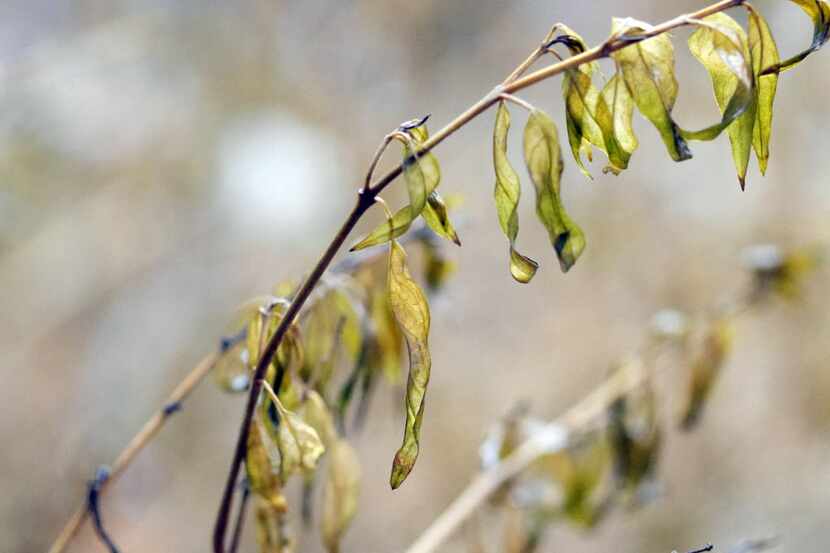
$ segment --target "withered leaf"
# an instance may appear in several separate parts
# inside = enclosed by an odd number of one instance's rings
[[[412,470],[419,452],[420,429],[423,417],[425,396],[431,370],[431,358],[428,346],[428,338],[430,323],[429,309],[425,296],[411,276],[406,265],[406,252],[394,239],[390,244],[388,275],[388,284],[389,304],[407,343],[410,365],[406,393],[406,421],[403,442],[395,456],[390,478],[390,484],[393,489],[398,488]]]
[[[524,156],[527,167],[536,190],[536,210],[539,218],[547,230],[558,257],[563,272],[567,272],[574,264],[585,248],[585,237],[579,226],[570,218],[563,205],[560,192],[560,184],[563,167],[558,132],[555,125],[548,115],[539,110],[533,110],[528,119],[524,133]]]
[[[327,479],[324,488],[321,530],[323,542],[329,553],[338,553],[340,540],[350,524],[356,512],[358,499],[361,475],[360,466],[357,455],[353,448],[344,439],[338,439],[333,444],[330,450]]]
[[[673,47],[668,35],[657,35],[616,51],[612,55],[639,110],[658,130],[672,158],[676,161],[690,159],[692,154],[671,114],[678,94],[678,85],[675,75]],[[630,19],[614,18],[612,31],[615,35],[635,37],[650,28],[649,24]]]
[[[507,154],[507,140],[510,124],[510,114],[504,102],[500,102],[497,109],[496,119],[493,142],[493,154],[496,179],[494,194],[496,208],[500,225],[509,242],[510,264],[510,272],[514,279],[521,283],[527,283],[532,279],[538,268],[538,263],[518,252],[515,248],[519,227],[518,207],[521,193],[519,178],[509,161]]]

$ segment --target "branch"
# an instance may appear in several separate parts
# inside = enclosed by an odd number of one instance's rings
[[[181,404],[212,369],[218,357],[218,353],[211,353],[201,360],[173,390],[164,405],[144,425],[141,429],[112,463],[108,477],[98,484],[96,491],[99,496],[123,473],[142,450],[158,433],[172,414],[180,409]],[[89,516],[88,501],[86,499],[80,504],[50,548],[48,553],[60,553],[64,551],[68,544],[75,536]]]
[[[213,546],[215,553],[225,553],[225,540],[238,474],[245,455],[246,439],[266,371],[284,336],[305,302],[362,216],[374,203],[376,196],[402,173],[403,167],[415,162],[418,157],[429,151],[459,130],[498,101],[502,93],[512,94],[556,75],[608,56],[613,52],[631,45],[634,41],[620,37],[612,37],[601,45],[522,77],[519,76],[546,51],[546,45],[537,49],[502,83],[425,141],[422,146],[401,164],[371,185],[360,187],[355,206],[303,284],[265,348],[257,364],[226,482],[214,529]],[[744,0],[722,0],[712,5],[693,13],[681,16],[654,27],[648,31],[637,36],[637,42],[689,24],[689,19],[699,19],[743,4]],[[278,392],[281,378],[278,373],[276,387]]]

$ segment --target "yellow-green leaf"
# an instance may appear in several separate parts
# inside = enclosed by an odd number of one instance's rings
[[[686,430],[693,428],[699,419],[706,401],[725,361],[732,348],[732,344],[734,337],[734,328],[731,319],[726,316],[713,321],[703,337],[697,349],[693,352],[690,367],[690,379],[688,400],[682,416],[681,427]]]
[[[592,144],[605,152],[606,148],[604,137],[595,115],[599,94],[592,81],[592,77],[596,70],[597,64],[592,62],[568,71],[563,75],[562,90],[566,108],[566,123],[570,146],[574,157],[582,173],[588,178],[592,178],[584,165],[581,153],[585,152],[590,161]],[[579,54],[587,48],[583,39],[576,33],[564,25],[559,25],[563,34],[553,42],[561,42],[566,45],[572,54]]]
[[[280,476],[280,454],[276,444],[266,427],[261,410],[256,411],[247,438],[247,447],[245,460],[246,474],[251,491],[258,495],[272,507],[278,510],[285,511],[287,507],[282,491],[283,481]]]
[[[402,208],[395,213],[390,221],[385,221],[379,225],[358,243],[351,247],[350,251],[358,251],[373,246],[385,243],[404,234],[410,227],[414,219],[411,206],[407,205]]]
[[[314,390],[309,390],[300,408],[300,414],[303,420],[315,430],[321,441],[324,447],[329,448],[335,441],[337,437],[333,418],[325,402],[318,392]]]
[[[279,474],[283,481],[296,472],[303,472],[307,473],[315,469],[319,458],[326,450],[319,436],[314,428],[303,420],[299,415],[285,408],[277,397],[272,396],[268,399],[275,405],[279,415],[279,419],[275,429],[268,421],[263,419],[264,425],[276,443],[279,454]],[[266,412],[268,402],[262,402],[262,413]]]
[[[751,68],[751,60],[746,34],[736,21],[723,13],[718,13],[704,19],[689,39],[688,44],[691,52],[708,71],[712,81],[716,101],[722,114],[720,122],[701,130],[692,132],[682,131],[684,139],[712,140],[726,129],[731,142],[733,159],[741,186],[743,190],[753,141],[753,129],[755,125],[756,97],[754,78]]]
[[[340,541],[356,513],[361,474],[360,467],[357,455],[353,448],[344,440],[338,439],[331,448],[328,469],[328,473],[323,496],[323,507],[321,523],[321,532],[324,544],[329,553],[338,553]]]
[[[395,456],[391,473],[390,484],[393,489],[398,488],[412,470],[419,452],[420,429],[423,417],[425,396],[431,370],[431,358],[428,346],[428,338],[430,323],[429,308],[424,294],[412,278],[406,266],[406,252],[394,239],[390,244],[390,250],[388,272],[388,292],[391,309],[407,343],[410,363],[405,402],[406,408],[406,422],[403,442]]]
[[[761,75],[777,74],[792,68],[802,61],[812,53],[820,49],[830,38],[830,5],[824,0],[790,0],[795,3],[806,13],[813,19],[814,29],[812,42],[809,48],[798,54],[781,62],[766,67],[761,73]]]
[[[510,272],[514,279],[521,283],[527,283],[532,279],[539,265],[533,260],[519,253],[515,248],[519,227],[518,207],[521,193],[519,178],[509,161],[507,154],[507,140],[510,124],[510,115],[505,103],[500,102],[497,111],[493,142],[493,155],[496,178],[494,193],[496,208],[500,225],[509,242],[510,264]]]
[[[596,119],[602,131],[610,164],[605,170],[617,174],[628,167],[628,163],[632,154],[638,146],[638,141],[633,131],[632,120],[634,103],[627,86],[618,71],[605,85],[600,93],[600,97],[596,109]]]
[[[260,501],[257,505],[256,510],[256,535],[260,553],[292,553],[294,547],[294,543],[287,533],[286,514],[285,509],[277,509],[265,502]]]
[[[779,61],[779,54],[776,43],[766,21],[755,9],[749,11],[748,37],[749,47],[752,63],[752,67],[756,82],[756,114],[753,132],[753,147],[757,157],[761,173],[765,174],[768,162],[773,113],[773,105],[777,87],[778,77],[777,73],[761,76],[764,68],[776,65]]]
[[[585,239],[582,231],[566,212],[562,203],[560,191],[560,184],[563,166],[557,128],[548,115],[539,110],[533,110],[528,119],[524,133],[524,156],[527,167],[536,190],[536,210],[539,218],[547,230],[558,257],[563,272],[567,272],[580,256],[585,246]]]
[[[677,97],[678,87],[674,70],[674,50],[668,35],[659,35],[641,41],[616,51],[612,55],[619,67],[628,88],[639,110],[658,130],[672,158],[676,161],[690,159],[692,154],[671,115]],[[635,37],[650,28],[649,24],[630,19],[622,19],[614,18],[613,23],[613,33],[624,37]]]
[[[411,143],[404,146],[403,176],[407,186],[413,218],[419,216],[427,204],[427,198],[440,183],[440,167],[436,158],[432,153],[417,153],[418,146],[426,140],[428,133],[425,125],[409,131],[413,139]]]
[[[435,233],[447,239],[460,246],[461,243],[456,231],[449,218],[447,207],[437,190],[433,190],[429,195],[427,199],[427,204],[421,214],[425,222]]]

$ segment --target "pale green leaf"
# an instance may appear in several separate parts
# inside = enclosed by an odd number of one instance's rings
[[[822,47],[830,38],[830,5],[824,0],[790,0],[799,6],[804,12],[808,14],[813,21],[814,27],[813,38],[810,47],[796,55],[781,62],[766,67],[761,73],[761,75],[777,74],[784,71],[791,69],[802,61],[808,56]]]
[[[558,257],[563,273],[571,268],[583,251],[585,244],[584,234],[566,212],[562,203],[560,191],[560,184],[563,166],[557,128],[548,115],[539,110],[533,110],[530,115],[524,132],[524,155],[526,164],[536,190],[536,210],[539,218],[547,230]]]
[[[601,92],[596,111],[596,120],[602,130],[610,164],[605,170],[616,174],[628,167],[629,159],[638,146],[638,141],[633,131],[632,120],[634,102],[624,80],[618,72],[606,83]]]
[[[677,98],[678,88],[674,67],[675,63],[673,47],[668,35],[659,35],[635,43],[612,54],[622,74],[626,84],[639,110],[658,130],[672,158],[676,161],[689,159],[693,156],[671,115]],[[631,19],[622,19],[614,18],[613,23],[613,34],[633,38],[649,29],[650,25]]]
[[[404,234],[410,227],[414,219],[411,206],[407,205],[402,208],[395,213],[390,221],[385,221],[379,225],[358,243],[351,247],[350,251],[358,251],[373,246],[385,243]]]
[[[509,161],[507,154],[507,140],[510,124],[510,115],[505,103],[500,102],[497,111],[493,142],[493,154],[496,179],[494,191],[494,196],[499,222],[502,229],[509,241],[510,263],[510,272],[514,279],[521,283],[527,283],[532,279],[539,265],[533,260],[519,253],[515,248],[519,227],[518,207],[521,193],[519,178]]]
[[[761,173],[765,174],[768,163],[773,114],[773,105],[776,93],[778,78],[777,73],[766,75],[761,75],[764,68],[774,66],[779,62],[779,54],[776,43],[764,18],[755,10],[749,12],[748,39],[753,71],[756,81],[756,117],[753,132],[753,147],[757,157]]]
[[[282,491],[283,481],[280,476],[280,454],[276,444],[266,427],[261,410],[258,409],[251,424],[247,438],[247,446],[245,459],[246,475],[251,491],[259,496],[275,509],[284,511],[287,507]]]
[[[419,450],[420,429],[423,417],[425,396],[431,368],[431,358],[428,346],[428,338],[430,323],[429,308],[424,294],[412,278],[406,266],[406,252],[394,239],[390,244],[390,250],[388,272],[388,290],[390,306],[408,346],[410,366],[406,392],[406,422],[403,442],[394,459],[390,480],[391,488],[396,489],[404,481],[414,466]]]

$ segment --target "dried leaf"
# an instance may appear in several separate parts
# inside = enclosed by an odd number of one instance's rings
[[[605,136],[596,118],[597,104],[599,100],[599,93],[593,84],[592,77],[597,68],[597,64],[593,62],[588,64],[584,64],[566,72],[563,77],[562,90],[566,108],[566,119],[569,142],[574,157],[582,173],[588,178],[592,178],[583,163],[581,153],[585,151],[590,161],[592,145],[606,152]],[[563,36],[558,37],[557,41],[566,44],[572,54],[578,54],[587,49],[585,42],[579,35],[564,25],[560,25]]]
[[[641,41],[614,52],[612,56],[619,67],[626,84],[639,110],[658,130],[672,158],[676,161],[690,159],[692,154],[671,115],[678,94],[678,84],[675,77],[673,47],[668,35],[659,35]],[[622,19],[614,18],[612,33],[619,36],[634,37],[651,28],[649,24],[630,19]]]
[[[563,272],[567,272],[573,265],[581,254],[585,246],[585,240],[583,232],[570,217],[565,210],[561,200],[560,183],[563,167],[557,129],[550,117],[540,110],[533,110],[530,115],[524,133],[524,154],[527,167],[536,190],[536,210],[539,218],[547,230],[551,241],[556,251]]]
[[[597,104],[596,119],[603,133],[610,164],[605,170],[617,174],[628,167],[629,159],[638,146],[638,141],[633,131],[632,120],[634,101],[623,78],[618,71],[605,85],[600,93],[600,99]]]
[[[329,448],[337,438],[334,422],[333,418],[325,402],[320,394],[313,390],[309,390],[301,406],[300,415],[304,421],[314,429],[319,437],[324,447]]]
[[[287,535],[287,530],[285,510],[277,509],[266,503],[261,502],[257,505],[256,512],[256,517],[257,529],[256,534],[261,553],[291,553],[294,549],[294,541]]]
[[[538,264],[534,260],[519,253],[515,248],[519,227],[518,207],[521,191],[519,178],[509,161],[507,154],[507,140],[510,124],[510,115],[505,103],[500,102],[497,111],[493,142],[493,154],[496,179],[494,194],[495,203],[500,225],[509,242],[510,262],[510,272],[514,279],[521,283],[527,283],[532,279],[538,268]]]
[[[421,214],[426,223],[436,234],[449,240],[459,246],[461,246],[460,240],[449,218],[447,207],[437,190],[433,190],[429,195],[427,199],[427,204]]]
[[[629,498],[641,499],[643,495],[641,491],[646,489],[653,479],[661,442],[661,434],[657,418],[656,397],[651,383],[647,383],[640,388],[614,401],[609,408],[609,422],[608,429],[615,476],[618,488],[624,491]]]
[[[278,459],[271,458],[271,462],[277,466],[280,479],[284,482],[293,474],[298,472],[309,473],[315,469],[319,458],[325,450],[323,443],[314,428],[303,420],[298,414],[285,408],[281,400],[272,394],[270,390],[266,388],[267,393],[259,407],[264,427],[276,445]],[[278,416],[275,424],[267,415],[272,406],[276,409]]]
[[[726,129],[732,146],[732,153],[740,184],[743,190],[753,141],[753,132],[756,116],[756,95],[754,77],[751,68],[751,59],[746,34],[735,20],[725,14],[717,13],[704,19],[689,39],[688,44],[691,52],[709,72],[712,82],[716,101],[722,114],[721,122],[698,131],[682,131],[683,138],[698,140],[711,140],[719,136]]]
[[[690,367],[690,380],[688,400],[681,421],[681,426],[685,431],[693,428],[699,420],[706,401],[725,361],[732,348],[734,333],[732,321],[727,317],[722,317],[712,322],[706,333],[698,350],[693,356]]]
[[[280,455],[279,450],[271,434],[267,429],[263,412],[258,409],[255,413],[248,435],[245,463],[247,478],[251,491],[263,499],[271,508],[284,512],[287,508],[286,501],[282,493],[283,480],[280,476]]]
[[[814,29],[812,42],[809,48],[802,52],[794,56],[779,63],[775,63],[771,66],[766,67],[761,73],[761,75],[777,74],[790,69],[797,65],[812,53],[820,49],[830,38],[830,5],[824,0],[790,0],[795,3],[806,13],[813,19]]]
[[[360,466],[356,452],[345,440],[339,439],[333,443],[330,452],[327,480],[324,488],[321,530],[324,545],[330,553],[337,553],[339,549],[339,542],[350,524],[356,512],[359,492],[361,473]]]
[[[420,429],[423,417],[425,396],[431,368],[431,360],[428,344],[430,317],[427,301],[423,293],[411,277],[406,265],[406,255],[404,249],[395,241],[391,241],[390,246],[388,277],[389,302],[396,320],[405,338],[408,347],[410,364],[406,395],[406,422],[403,442],[394,459],[390,480],[392,489],[398,488],[412,470],[418,455]]]
[[[763,69],[777,64],[780,58],[776,43],[766,21],[755,9],[749,11],[748,40],[752,64],[752,68],[756,83],[756,115],[753,133],[753,147],[757,157],[761,173],[765,174],[769,157],[769,150],[773,113],[773,105],[777,87],[778,77],[777,73],[762,76]]]

